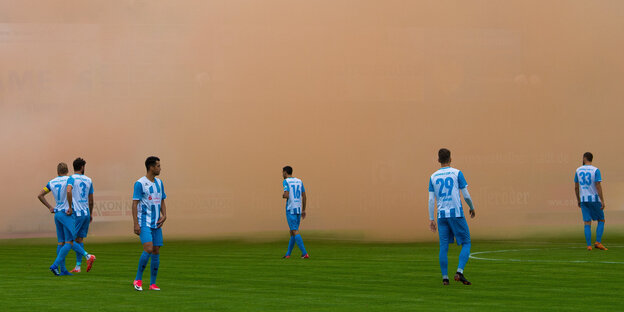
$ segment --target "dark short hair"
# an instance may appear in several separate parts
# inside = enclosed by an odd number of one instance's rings
[[[587,152],[583,154],[583,158],[587,159],[590,162],[594,161],[593,160],[593,154],[589,152]]]
[[[441,148],[438,153],[438,160],[441,164],[448,163],[450,160],[451,154],[450,150],[449,150],[445,148]]]
[[[146,170],[149,170],[150,167],[155,166],[156,162],[161,160],[157,157],[155,156],[151,156],[147,158],[145,162]]]
[[[57,165],[57,172],[59,175],[63,174],[67,174],[68,172],[68,167],[66,163],[65,163],[62,162]]]
[[[290,175],[293,173],[293,168],[290,166],[287,166],[283,167],[283,172],[285,172]]]
[[[73,161],[73,167],[74,171],[78,171],[79,170],[84,166],[86,165],[86,161],[83,159],[79,157]]]

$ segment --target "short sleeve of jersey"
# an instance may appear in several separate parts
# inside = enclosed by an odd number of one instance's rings
[[[69,186],[70,184],[73,188],[74,182],[75,181],[73,177],[70,176],[67,181],[67,185]]]
[[[48,182],[44,188],[45,191],[50,192],[52,189],[49,182]]]
[[[579,183],[578,176],[579,175],[575,172],[574,178],[574,182],[577,183]]]
[[[459,189],[463,189],[467,187],[467,183],[465,178],[462,172],[460,171],[459,170],[458,177],[458,187]]]
[[[283,190],[285,191],[289,191],[289,186],[286,180],[283,180]]]
[[[161,179],[162,196],[163,201],[165,199],[166,199],[167,196],[166,195],[164,188],[164,184]]]
[[[141,200],[143,196],[143,188],[141,183],[137,181],[134,185],[133,200]]]
[[[89,194],[93,194],[94,192],[93,184],[91,183],[89,191],[88,195]]]
[[[429,182],[429,186],[428,188],[429,192],[433,192],[435,191],[434,188],[431,178],[430,178]]]
[[[598,169],[596,169],[595,174],[595,182],[600,182],[602,181],[601,174],[600,170]]]

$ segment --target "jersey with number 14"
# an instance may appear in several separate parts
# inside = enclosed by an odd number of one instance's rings
[[[289,197],[287,201],[286,208],[287,212],[291,214],[301,214],[302,206],[302,193],[306,191],[301,180],[297,178],[292,177],[284,179],[283,184],[283,190],[289,192]]]
[[[459,190],[467,187],[467,183],[461,171],[451,167],[443,167],[437,171],[430,177],[429,186],[429,192],[434,192],[437,203],[438,212],[437,217],[439,218],[464,217]]]

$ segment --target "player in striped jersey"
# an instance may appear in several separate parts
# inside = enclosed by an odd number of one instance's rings
[[[287,252],[283,258],[288,260],[296,242],[302,253],[301,258],[305,259],[310,258],[306,250],[301,236],[298,231],[301,219],[306,217],[306,207],[307,199],[304,186],[301,180],[292,176],[293,170],[290,166],[283,167],[283,198],[287,199],[286,206],[286,217],[290,230],[290,239]]]
[[[596,232],[596,240],[594,247],[603,250],[609,250],[602,245],[601,241],[604,230],[605,219],[604,214],[605,204],[601,184],[602,179],[600,170],[592,165],[593,157],[592,153],[586,152],[583,156],[583,165],[576,169],[574,178],[575,186],[575,191],[578,205],[581,209],[584,223],[584,231],[588,250],[592,250],[591,239],[591,220],[598,221]]]
[[[166,196],[163,183],[160,179],[156,178],[161,172],[160,158],[151,156],[146,159],[145,164],[147,172],[145,176],[141,178],[134,184],[133,203],[132,208],[134,223],[134,230],[135,234],[139,235],[144,250],[140,258],[136,277],[133,283],[135,289],[142,292],[142,276],[147,263],[151,259],[151,267],[150,290],[161,290],[156,284],[157,273],[159,266],[159,260],[160,248],[163,244],[162,226],[166,219],[166,207],[165,202]]]
[[[59,163],[57,167],[58,176],[47,183],[38,196],[39,200],[43,203],[54,216],[57,234],[57,256],[50,269],[54,275],[73,275],[65,269],[65,259],[71,248],[77,253],[86,256],[88,265],[87,272],[95,260],[95,256],[89,254],[80,246],[73,243],[75,236],[75,220],[72,209],[72,202],[71,193],[67,193],[67,183],[69,179],[67,163]],[[52,192],[57,206],[52,207],[45,198],[45,195]]]
[[[73,163],[74,174],[69,179],[67,189],[72,195],[73,210],[75,215],[76,231],[76,235],[75,244],[79,245],[84,249],[83,239],[87,237],[89,226],[92,221],[92,212],[94,203],[93,194],[94,193],[92,180],[85,175],[85,169],[86,161],[79,157],[74,160]],[[81,272],[81,265],[82,255],[76,252],[76,267],[70,272],[77,273]],[[89,266],[86,271],[89,271]]]
[[[443,148],[438,151],[439,161],[441,165],[441,169],[432,174],[429,181],[429,208],[430,228],[434,233],[436,230],[436,223],[434,219],[434,207],[437,200],[437,213],[440,250],[439,255],[439,261],[442,273],[444,286],[449,284],[448,271],[448,245],[453,243],[454,238],[462,248],[459,257],[459,264],[454,279],[466,285],[472,285],[463,275],[464,269],[470,255],[471,242],[470,239],[470,234],[461,203],[460,190],[463,195],[466,202],[470,208],[469,212],[472,219],[476,216],[472,201],[467,189],[467,183],[462,172],[457,169],[450,167],[451,159],[451,152],[447,149]]]

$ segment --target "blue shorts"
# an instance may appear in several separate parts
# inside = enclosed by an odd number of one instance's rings
[[[438,218],[438,228],[440,243],[441,246],[446,244],[447,245],[453,243],[455,239],[458,245],[468,244],[471,242],[470,238],[470,234],[469,229],[465,217],[453,217],[449,218]]]
[[[75,218],[76,230],[76,237],[80,237],[83,238],[87,237],[87,235],[90,223],[90,216],[76,216]]]
[[[583,219],[584,222],[589,222],[593,220],[595,221],[599,220],[603,220],[605,219],[604,215],[604,211],[601,208],[602,206],[600,202],[581,202],[581,207]]]
[[[152,242],[154,247],[155,246],[163,246],[163,241],[162,228],[151,228],[146,226],[142,226],[140,232],[140,239],[142,244],[149,243],[147,242]]]
[[[300,225],[301,215],[299,214],[291,214],[287,212],[286,215],[287,222],[291,231],[298,230]]]
[[[64,211],[59,211],[54,214],[54,219],[56,227],[57,239],[59,243],[73,241],[75,238],[76,233],[75,220],[75,216],[73,215],[68,216]]]

